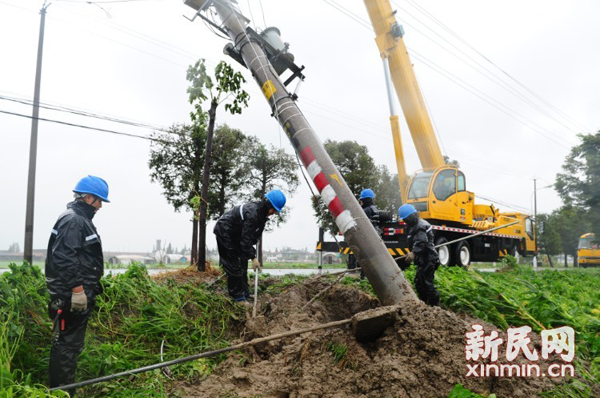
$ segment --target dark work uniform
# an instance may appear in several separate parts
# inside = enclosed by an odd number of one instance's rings
[[[45,267],[46,284],[50,295],[49,316],[54,322],[54,336],[51,348],[49,369],[50,387],[54,387],[74,383],[78,356],[83,349],[86,327],[95,303],[95,297],[101,290],[99,282],[103,272],[103,258],[101,240],[92,221],[96,209],[82,201],[75,201],[67,204],[67,209],[59,218],[53,228],[49,242]],[[88,300],[87,309],[81,312],[70,312],[72,288],[82,285]],[[58,316],[58,308],[60,303],[62,313]]]
[[[439,306],[439,293],[434,284],[434,280],[435,272],[440,265],[438,254],[434,245],[434,238],[431,225],[426,221],[420,218],[414,212],[415,216],[411,218],[407,217],[408,233],[408,242],[409,248],[414,254],[414,262],[417,267],[415,281],[418,297],[427,304],[433,306]]]
[[[245,300],[250,294],[247,275],[249,260],[256,258],[256,251],[254,246],[260,239],[268,219],[268,212],[272,205],[267,201],[246,203],[235,207],[221,216],[215,225],[214,232],[216,236],[220,261],[228,277],[228,291],[230,296],[237,301]]]
[[[362,208],[366,216],[370,220],[378,234],[381,235],[381,230],[379,226],[380,218],[380,212],[376,206],[371,198],[365,198],[361,199],[362,203]],[[348,269],[352,269],[360,267],[354,254],[349,254],[348,259]],[[365,271],[361,270],[361,279],[364,278],[364,272]]]

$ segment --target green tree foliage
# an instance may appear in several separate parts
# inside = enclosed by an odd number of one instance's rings
[[[371,188],[376,194],[375,203],[381,211],[387,211],[394,214],[401,202],[398,180],[397,175],[391,175],[386,166],[376,166],[374,159],[370,155],[366,146],[361,145],[354,141],[335,141],[327,140],[323,145],[354,195],[358,198],[362,189]],[[321,227],[335,235],[338,231],[337,225],[319,196],[317,200],[313,198],[313,209]]]
[[[149,164],[151,181],[159,183],[163,189],[163,194],[169,203],[173,205],[175,211],[186,210],[193,210],[190,199],[199,193],[193,182],[198,178],[204,160],[203,153],[206,137],[205,129],[195,129],[189,125],[175,124],[168,129],[168,133],[160,132],[153,132],[151,136],[154,140],[151,144]]]
[[[554,256],[562,253],[562,243],[560,233],[560,224],[558,218],[555,214],[538,214],[536,227],[537,231],[536,235],[539,249],[541,254],[547,254],[549,259],[550,263],[553,267],[552,261],[550,256]]]
[[[574,260],[574,265],[576,264],[577,250],[580,236],[590,231],[593,227],[587,217],[588,212],[583,208],[567,205],[566,205],[561,208],[553,212],[558,228],[563,253],[573,256]],[[567,260],[565,256],[565,266],[567,266]]]
[[[594,232],[596,236],[600,236],[600,131],[594,134],[578,135],[582,143],[572,148],[562,167],[563,172],[558,174],[555,187],[566,206],[582,209],[584,213],[581,220],[585,219],[591,223],[591,229],[584,232]]]
[[[163,189],[163,194],[176,211],[190,211],[195,212],[199,209],[194,204],[194,198],[200,199],[199,183],[200,179],[200,171],[203,167],[206,141],[206,129],[198,128],[188,125],[174,125],[169,129],[169,133],[156,132],[151,135],[156,140],[151,143],[149,164],[151,180],[160,184]],[[212,218],[218,218],[231,203],[239,198],[241,190],[246,178],[244,145],[248,138],[239,130],[233,129],[226,125],[217,127],[214,140],[215,144],[213,149],[214,161],[212,168],[210,188],[208,192],[209,213]],[[197,221],[194,226],[197,232]]]
[[[208,201],[208,217],[211,219],[217,219],[227,211],[229,206],[242,198],[242,193],[248,184],[248,145],[250,145],[251,138],[245,135],[241,130],[232,128],[225,124],[218,127],[215,134],[212,151],[212,160]]]

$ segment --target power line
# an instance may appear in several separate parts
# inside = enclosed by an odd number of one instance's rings
[[[166,49],[171,50],[185,56],[192,58],[193,54],[172,45],[151,37],[140,32],[122,26],[113,22],[109,23],[100,22],[105,25],[121,31],[124,33],[137,38],[141,38],[150,43]],[[370,125],[375,127],[379,130],[383,131],[382,127],[374,124],[363,119],[356,118],[355,116],[335,109],[324,104],[315,101],[311,101],[315,104],[321,108],[326,107],[346,118],[350,118],[366,125]],[[383,139],[390,140],[389,135],[387,139],[367,131],[362,130],[360,132]],[[338,8],[338,6],[355,16],[353,19],[359,18],[358,16],[339,4],[335,3],[337,5],[336,9],[341,12]],[[122,45],[132,48],[132,47],[117,41],[104,37],[106,36],[99,35],[99,36]],[[373,31],[368,24],[363,19],[361,25],[371,31]],[[147,52],[143,52],[145,53],[164,60],[166,59]],[[73,11],[90,19],[98,20],[96,18],[92,18],[86,15]],[[318,116],[331,120],[331,119],[315,113]],[[345,124],[349,127],[356,128],[356,126]],[[306,98],[303,100],[312,102]],[[496,171],[503,172],[497,168]],[[175,64],[183,67],[181,64]],[[408,142],[413,143],[409,139]]]
[[[544,133],[532,127],[515,117],[514,114],[545,131],[545,129],[521,115],[517,113],[512,109],[502,104],[488,95],[475,88],[449,72],[445,68],[441,67],[434,62],[423,56],[409,49],[413,55],[420,57],[422,62],[443,75],[458,84],[455,79],[457,79],[463,82],[460,86],[500,110],[504,113],[528,127],[548,139],[561,146],[566,147],[556,140],[548,136]],[[340,12],[341,12],[362,26],[367,27],[366,22],[344,7],[336,3],[332,0],[322,0],[325,2]],[[490,98],[490,100],[495,102],[509,111],[504,110],[493,104],[488,100],[482,97],[481,95]],[[570,146],[572,144],[551,132],[548,131],[548,133],[565,142]],[[452,75],[454,79],[450,78],[442,73],[440,69],[446,73]],[[472,90],[466,88],[464,85],[470,86]],[[473,90],[480,92],[481,96],[473,91]],[[432,65],[428,65],[427,65],[428,61]],[[439,69],[430,66],[433,65]]]
[[[492,61],[464,39],[420,5],[412,0],[407,0],[407,2],[417,9],[420,12],[433,21],[443,29],[454,37],[497,69],[504,75],[524,89],[552,110],[556,112],[569,122],[574,126],[585,131],[589,131],[589,129],[571,118],[565,113],[555,106],[550,103],[546,100],[520,82],[506,71]],[[394,2],[391,3],[404,10],[401,6]],[[421,22],[417,18],[413,17],[424,25],[428,27],[428,25]]]
[[[168,129],[143,123],[135,122],[89,112],[46,103],[40,102],[40,108],[56,111],[69,113],[81,116],[99,119],[102,120],[119,123],[132,126],[165,132],[169,131]],[[27,105],[33,105],[33,101],[25,99],[7,97],[0,94],[0,100],[4,100]]]
[[[121,132],[113,130],[100,128],[78,124],[66,122],[58,120],[38,117],[37,120],[48,122],[75,127],[102,132],[118,135],[125,136],[163,143],[170,144],[168,141],[154,138],[146,136],[142,136],[129,133]],[[0,110],[0,113],[8,114],[9,115],[22,117],[30,119],[34,119],[34,117],[28,115],[2,110]]]
[[[461,87],[504,113],[527,127],[560,146],[568,149],[570,148],[560,143],[557,139],[569,145],[573,145],[561,137],[547,130],[525,117],[515,111],[511,108],[503,104],[451,73],[412,50],[410,50],[412,55],[421,61],[425,65],[432,69]],[[538,127],[541,131],[533,127],[518,118],[523,119],[533,125]],[[547,135],[547,133],[557,138],[555,139]]]

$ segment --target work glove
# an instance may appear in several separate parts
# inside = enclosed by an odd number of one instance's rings
[[[71,301],[71,311],[74,312],[81,311],[85,311],[87,308],[87,297],[85,293],[85,291],[82,291],[78,293],[73,292],[72,294]]]
[[[414,257],[414,252],[409,252],[405,257],[405,259],[404,259],[407,264],[411,264],[413,262],[415,255]]]
[[[254,258],[252,261],[252,267],[254,271],[259,270],[257,271],[262,271],[262,268],[257,258]]]

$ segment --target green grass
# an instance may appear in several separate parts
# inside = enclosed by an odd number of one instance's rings
[[[243,313],[226,298],[203,286],[187,284],[179,285],[172,281],[160,285],[151,280],[142,266],[132,266],[126,274],[101,280],[106,293],[98,300],[98,309],[92,317],[86,338],[86,347],[80,358],[77,381],[160,362],[160,344],[165,341],[164,361],[228,345],[237,324],[243,320]],[[436,274],[436,284],[440,292],[443,307],[459,313],[467,313],[505,329],[512,326],[530,325],[535,331],[566,325],[573,327],[577,334],[576,370],[582,380],[555,388],[547,397],[591,397],[591,385],[600,381],[600,269],[581,269],[565,272],[547,270],[536,272],[507,261],[502,273],[480,273],[453,267],[441,267]],[[18,396],[47,396],[44,388],[38,385],[46,380],[50,340],[50,321],[46,314],[47,294],[43,276],[37,267],[13,265],[13,271],[0,277],[0,398]],[[167,395],[171,382],[156,371],[139,375],[131,380],[114,381],[86,388],[82,396],[157,397]],[[171,369],[177,379],[192,382],[210,374],[222,357],[183,364]],[[308,277],[288,275],[260,286],[260,294],[280,294]],[[358,288],[372,295],[373,291],[369,281],[346,276],[339,283]],[[331,345],[325,348],[339,361],[343,361],[342,348]],[[414,265],[404,273],[412,283],[415,272]]]
[[[8,261],[0,261],[0,269],[9,269],[10,264],[14,264],[14,262]],[[41,269],[44,268],[44,263],[42,262],[35,262],[32,264],[36,267]]]
[[[105,293],[97,301],[98,309],[92,315],[86,336],[86,346],[78,361],[77,380],[84,380],[160,362],[160,346],[164,340],[164,360],[166,361],[229,345],[230,332],[244,315],[243,311],[225,297],[201,285],[184,284],[180,286],[171,280],[159,285],[149,278],[145,268],[133,265],[125,274],[101,279]],[[47,295],[44,279],[39,269],[26,265],[20,266],[12,265],[12,272],[0,276],[0,319],[4,328],[0,332],[0,381],[22,391],[26,388],[37,388],[40,393],[45,393],[38,385],[46,381],[51,334],[51,322],[46,315]],[[165,396],[170,381],[157,371],[141,374],[131,379],[113,381],[85,388],[81,396],[157,397]],[[224,356],[181,364],[172,368],[174,377],[191,381],[206,376]]]

